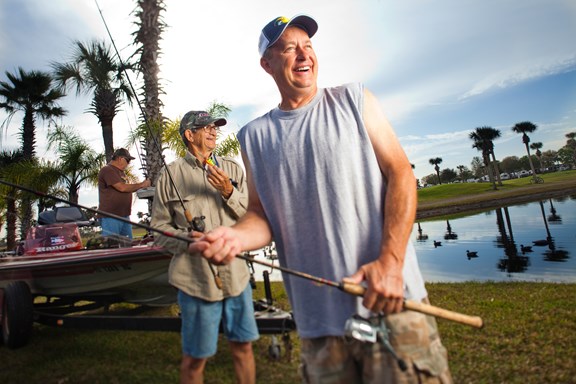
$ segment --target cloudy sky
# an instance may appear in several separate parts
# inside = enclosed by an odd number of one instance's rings
[[[520,136],[510,131],[513,124],[529,120],[539,126],[531,138],[544,144],[543,150],[560,148],[566,141],[565,134],[576,130],[576,2],[572,0],[363,0],[267,1],[245,0],[166,0],[165,22],[169,25],[162,40],[161,76],[165,92],[163,114],[171,119],[180,118],[187,110],[205,108],[213,101],[229,104],[233,110],[227,128],[231,132],[275,106],[280,98],[272,79],[259,67],[257,41],[261,28],[277,15],[291,16],[302,13],[314,16],[320,28],[313,41],[320,67],[319,83],[322,87],[357,81],[363,82],[376,95],[397,133],[419,178],[434,172],[428,160],[433,157],[443,157],[442,168],[454,168],[461,164],[469,167],[472,157],[480,154],[471,145],[468,135],[475,127],[488,126],[501,130],[502,137],[494,143],[497,159],[512,155],[521,156],[526,154]],[[73,40],[109,39],[94,0],[0,0],[0,80],[6,80],[5,71],[14,72],[19,67],[29,70],[50,70],[50,62],[69,60]],[[133,51],[131,34],[135,31],[134,0],[97,0],[123,58],[128,58]],[[85,112],[91,100],[70,94],[61,104],[71,112],[61,123],[75,127],[97,150],[104,150],[97,117]],[[124,145],[129,131],[136,125],[136,112],[126,108],[114,120],[115,146]],[[17,116],[2,134],[1,149],[12,149],[19,146],[15,135],[21,125],[21,116]],[[40,122],[38,130],[39,155],[50,156],[43,148],[45,128]],[[81,196],[81,203],[95,206],[97,195],[92,189]],[[5,120],[6,114],[0,111],[0,122]]]

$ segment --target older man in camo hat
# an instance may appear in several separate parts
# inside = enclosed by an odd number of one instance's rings
[[[238,383],[255,383],[255,365],[251,342],[259,337],[254,314],[248,266],[242,260],[226,265],[213,266],[199,255],[189,253],[186,243],[162,235],[157,242],[171,251],[174,255],[169,268],[169,282],[177,288],[182,321],[181,333],[183,354],[180,373],[182,383],[193,383],[202,382],[204,368],[208,358],[216,353],[220,323],[230,345]],[[160,175],[156,186],[151,225],[166,232],[184,236],[199,237],[203,231],[208,231],[218,226],[231,226],[246,212],[248,201],[247,187],[243,169],[233,159],[213,155],[220,128],[226,124],[226,119],[213,116],[204,111],[189,111],[181,120],[180,133],[187,148],[185,156],[174,161]]]

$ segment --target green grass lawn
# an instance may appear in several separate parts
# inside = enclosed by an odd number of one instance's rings
[[[438,322],[443,341],[449,352],[450,365],[456,383],[509,383],[530,384],[553,383],[574,383],[576,376],[576,310],[574,304],[576,284],[528,283],[436,283],[428,285],[432,305],[484,318],[485,327],[481,330],[439,319]],[[179,334],[174,332],[103,331],[64,329],[36,325],[30,345],[17,350],[9,350],[0,346],[0,383],[79,383],[177,383],[180,354]],[[290,359],[284,353],[280,361],[271,361],[268,354],[271,336],[263,336],[254,345],[257,362],[257,383],[286,384],[298,383],[298,344],[296,334],[291,334],[293,349]],[[227,342],[221,341],[218,354],[209,360],[205,383],[234,383],[233,371]],[[279,307],[289,308],[282,283],[273,283],[273,295]],[[264,297],[261,285],[255,292],[255,298]]]
[[[464,183],[444,184],[418,189],[418,199],[419,203],[425,203],[438,200],[460,198],[464,196],[484,196],[487,198],[497,198],[502,195],[507,196],[513,193],[524,193],[528,194],[537,191],[556,188],[565,185],[567,182],[571,184],[576,182],[576,170],[550,173],[540,175],[544,180],[544,184],[532,184],[530,181],[531,177],[526,177],[517,179],[503,180],[503,185],[498,187],[498,191],[494,191],[491,183],[486,182],[478,183]]]

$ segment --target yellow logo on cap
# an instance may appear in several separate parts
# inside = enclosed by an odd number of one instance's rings
[[[289,22],[289,19],[283,16],[282,17],[278,17],[276,20],[276,23],[277,25],[286,24]]]

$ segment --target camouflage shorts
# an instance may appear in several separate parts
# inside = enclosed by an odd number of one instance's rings
[[[448,365],[447,352],[440,340],[435,318],[411,311],[406,311],[386,317],[386,324],[390,332],[390,341],[397,355],[404,360],[408,367],[406,371],[401,370],[395,358],[385,348],[381,342],[372,344],[344,337],[326,337],[301,340],[301,359],[300,372],[304,383],[315,384],[346,384],[361,383],[365,384],[420,383],[453,383]]]

